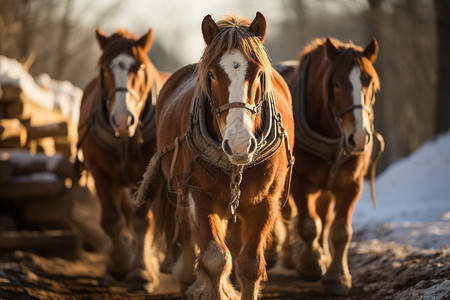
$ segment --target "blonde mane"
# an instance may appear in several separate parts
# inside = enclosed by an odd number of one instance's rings
[[[265,48],[259,39],[252,33],[248,30],[251,20],[234,15],[227,15],[224,19],[217,22],[219,28],[219,32],[214,38],[210,45],[206,46],[202,56],[196,67],[197,80],[195,90],[196,97],[203,94],[207,95],[208,72],[210,67],[216,59],[225,52],[234,49],[238,49],[247,59],[260,65],[265,75],[265,93],[271,92],[272,87],[271,82],[271,62],[268,56]]]

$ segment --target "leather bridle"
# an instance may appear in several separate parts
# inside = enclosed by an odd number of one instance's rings
[[[219,107],[216,107],[212,99],[211,86],[211,79],[213,73],[209,72],[208,77],[207,94],[208,92],[207,98],[211,108],[212,112],[216,117],[216,119],[224,112],[230,109],[235,108],[242,108],[248,110],[254,114],[258,114],[260,110],[261,106],[265,99],[265,76],[263,73],[260,78],[261,90],[261,98],[259,102],[256,106],[247,103],[239,102],[233,102],[225,104]]]
[[[123,92],[128,93],[135,98],[138,102],[142,102],[145,98],[145,92],[141,97],[134,89],[130,89],[126,87],[117,87],[112,91],[108,94],[105,85],[104,81],[104,77],[105,67],[101,65],[100,72],[100,87],[102,91],[102,97],[105,101],[107,107],[109,107],[110,102],[111,104],[112,99],[117,92]],[[144,70],[145,77],[144,81],[146,87],[148,84],[148,77],[145,64],[142,64],[140,70]]]

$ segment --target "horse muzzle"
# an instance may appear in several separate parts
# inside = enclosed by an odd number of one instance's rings
[[[367,150],[369,144],[371,140],[371,136],[367,130],[359,130],[357,131],[353,131],[351,134],[345,135],[345,142],[346,148],[349,153],[361,153]]]
[[[136,118],[132,115],[134,114],[119,114],[117,115],[111,115],[110,120],[110,122],[114,131],[116,136],[118,137],[127,138],[134,136],[136,129],[137,124],[136,122]]]
[[[230,139],[224,139],[222,143],[222,148],[224,152],[227,156],[231,163],[237,165],[245,165],[251,162],[256,151],[257,144],[256,139],[252,136],[246,143],[238,144],[233,143]]]

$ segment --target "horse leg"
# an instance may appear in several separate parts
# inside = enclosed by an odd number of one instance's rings
[[[271,203],[264,201],[251,208],[242,217],[242,248],[240,254],[236,260],[236,271],[241,287],[241,291],[242,299],[256,300],[258,296],[260,288],[260,283],[262,279],[266,279],[266,275],[264,251],[273,228],[278,208],[278,201]]]
[[[198,284],[193,282],[196,280],[195,271],[195,264],[197,256],[195,241],[192,235],[189,222],[183,221],[180,227],[179,240],[178,238],[177,244],[180,245],[180,249],[175,249],[179,251],[174,250],[169,253],[165,255],[177,260],[176,261],[171,268],[172,274],[178,283],[180,288],[180,292],[184,300],[184,298],[187,293],[189,287]],[[177,245],[173,245],[174,247],[178,247]]]
[[[324,254],[326,258],[326,266],[330,265],[332,259],[331,254],[329,247],[329,232],[331,223],[333,220],[334,215],[332,207],[333,199],[333,195],[330,193],[326,193],[317,198],[316,204],[317,212],[320,217],[322,225],[322,229],[321,234],[319,238],[319,243],[323,250]]]
[[[124,279],[129,269],[131,256],[130,255],[130,247],[131,237],[126,225],[126,217],[123,215],[121,207],[123,201],[126,201],[126,191],[122,186],[113,183],[111,179],[103,171],[96,169],[91,169],[95,182],[96,192],[101,204],[101,226],[105,232],[110,237],[111,243],[111,247],[108,251],[106,261],[107,272],[116,279],[120,280]]]
[[[352,279],[348,267],[347,254],[353,232],[351,222],[351,217],[353,209],[361,191],[362,182],[351,187],[334,192],[336,199],[335,211],[336,215],[330,227],[330,238],[332,253],[332,261],[325,276],[322,281],[323,291],[325,294],[332,295],[347,295],[352,284]]]
[[[232,267],[232,261],[231,254],[225,243],[227,224],[226,220],[221,219],[213,208],[213,200],[203,195],[198,195],[195,205],[195,209],[193,221],[194,225],[194,231],[197,238],[197,242],[200,252],[198,257],[197,272],[197,281],[188,290],[188,296],[194,299],[239,299],[239,294],[232,285],[229,279]]]
[[[326,258],[322,248],[321,247],[319,241],[320,234],[322,230],[322,224],[320,218],[316,212],[316,200],[320,192],[308,193],[306,187],[299,181],[297,181],[297,185],[293,186],[293,193],[295,201],[297,205],[298,213],[298,218],[296,226],[301,242],[295,256],[297,272],[302,279],[309,281],[313,281],[320,280],[326,271]]]
[[[158,262],[151,244],[150,235],[153,229],[149,226],[153,224],[153,215],[151,210],[149,210],[147,205],[142,205],[134,210],[131,221],[134,233],[134,254],[131,266],[131,268],[126,280],[128,290],[131,291],[143,290],[151,293],[158,284],[157,270]]]
[[[295,267],[293,260],[294,247],[294,232],[293,221],[298,214],[293,197],[289,195],[288,201],[281,211],[281,221],[285,229],[286,235],[284,241],[282,245],[281,256],[281,260],[282,266],[288,269],[294,269]]]

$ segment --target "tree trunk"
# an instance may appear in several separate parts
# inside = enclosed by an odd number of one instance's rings
[[[450,127],[450,58],[449,54],[450,48],[450,1],[446,0],[434,0],[437,24],[438,50],[437,48],[438,56],[438,76],[437,99],[435,121],[435,133],[437,134],[448,131]]]

